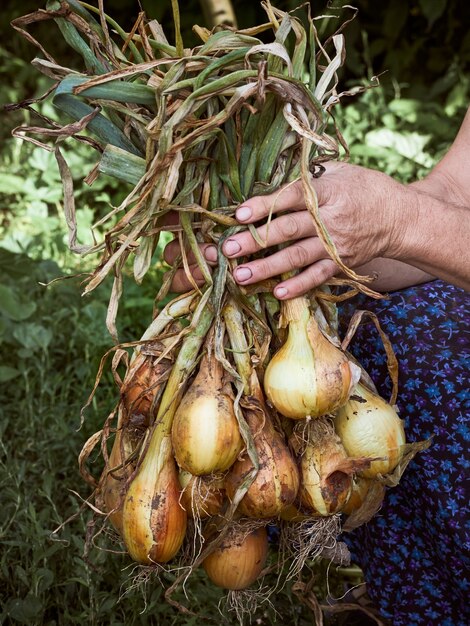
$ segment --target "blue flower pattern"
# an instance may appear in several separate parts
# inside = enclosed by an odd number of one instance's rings
[[[377,314],[383,329],[390,338],[400,364],[398,408],[405,425],[408,441],[418,441],[434,436],[431,447],[413,459],[397,487],[388,491],[381,510],[369,523],[344,537],[350,548],[353,559],[363,568],[370,596],[385,617],[395,626],[465,626],[470,624],[470,605],[468,601],[470,586],[469,486],[467,477],[470,460],[466,445],[469,439],[468,417],[470,412],[470,343],[469,294],[458,288],[438,280],[393,293],[388,299],[375,301],[360,296],[351,304],[341,305],[341,321],[345,325],[355,308],[371,310]],[[385,353],[372,323],[365,323],[359,327],[350,349],[367,370],[385,399],[390,396],[391,386],[387,373]]]

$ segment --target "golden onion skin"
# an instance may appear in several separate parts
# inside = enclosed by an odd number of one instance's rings
[[[363,504],[371,485],[370,479],[359,476],[353,480],[351,493],[349,498],[341,510],[342,513],[349,515],[360,508]]]
[[[237,510],[242,514],[253,518],[264,519],[279,516],[283,510],[295,501],[299,488],[299,472],[295,461],[283,439],[274,428],[268,415],[264,415],[264,425],[260,431],[260,416],[247,410],[246,418],[254,437],[254,441],[259,461],[259,469],[254,480],[239,504]],[[253,471],[253,463],[246,452],[243,457],[235,462],[227,476],[226,483],[227,494],[233,499],[237,489],[249,473]]]
[[[360,475],[369,478],[388,474],[393,471],[401,459],[403,447],[406,441],[403,423],[393,407],[380,397],[362,385],[357,385],[354,391],[354,395],[360,396],[363,401],[358,401],[351,398],[346,405],[339,409],[335,418],[335,428],[348,454],[352,457],[384,458],[372,462],[369,468],[359,472]]]
[[[302,504],[309,510],[323,516],[333,515],[341,510],[350,497],[352,486],[352,472],[343,470],[347,457],[347,453],[322,447],[314,444],[308,444],[303,454],[301,462],[301,487],[300,496]]]
[[[148,427],[152,420],[152,407],[162,385],[162,381],[165,374],[171,367],[171,361],[168,359],[164,359],[156,363],[153,357],[141,355],[138,356],[139,362],[132,366],[134,370],[132,376],[122,384],[121,395],[123,405],[127,413],[127,420],[130,426],[134,425],[140,429]]]
[[[122,465],[125,459],[132,453],[132,449],[129,439],[121,428],[117,433],[108,460],[105,470],[105,475],[101,492],[104,503],[104,507],[108,515],[108,519],[117,531],[122,535],[122,508],[124,500],[124,495],[123,490],[127,480],[130,476],[133,470],[132,466],[123,467],[111,473],[109,471]]]
[[[250,586],[259,576],[265,565],[268,552],[268,538],[266,529],[262,527],[250,532],[245,536],[246,532],[241,528],[234,528],[230,530],[219,547],[204,560],[202,565],[207,575],[214,584],[220,587],[231,590],[241,590]]]
[[[264,378],[264,387],[266,395],[273,406],[283,415],[292,419],[302,419],[308,417],[316,418],[334,411],[346,402],[349,397],[352,386],[357,377],[356,366],[350,362],[346,355],[325,337],[307,308],[299,311],[297,319],[293,314],[289,321],[287,341],[273,357],[267,366]]]
[[[180,486],[174,460],[168,453],[170,444],[169,437],[165,437],[157,454],[150,447],[136,476],[131,483],[127,492],[123,508],[123,537],[130,556],[136,561],[143,564],[164,563],[172,559],[181,547],[186,531],[187,515],[180,503]]]
[[[182,399],[174,417],[172,428],[172,440],[175,457],[180,467],[190,473],[197,476],[225,471],[233,464],[242,447],[242,440],[234,411],[233,400],[229,393],[229,389],[222,384],[219,364],[212,362],[211,367],[207,367],[207,362],[203,362],[197,377]]]

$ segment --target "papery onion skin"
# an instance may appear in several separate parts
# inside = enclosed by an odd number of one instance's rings
[[[202,565],[211,581],[217,586],[231,590],[240,590],[245,589],[255,582],[264,568],[268,552],[268,538],[266,529],[262,527],[252,531],[246,536],[243,528],[230,530],[218,548],[206,557]]]
[[[308,511],[323,516],[328,516],[340,512],[350,497],[353,485],[353,477],[361,470],[370,467],[371,459],[367,458],[353,458],[349,457],[333,427],[332,419],[328,417],[323,417],[309,422],[302,435],[307,439],[301,454],[301,478],[300,501],[302,506]]]
[[[333,515],[341,510],[349,498],[352,490],[352,475],[339,469],[327,470],[322,472],[321,467],[322,463],[320,454],[311,447],[308,446],[302,458],[301,465],[302,486],[300,491],[301,501],[304,506],[313,513],[323,516]]]
[[[122,384],[121,393],[122,403],[127,413],[127,419],[130,427],[135,426],[137,430],[144,429],[150,425],[152,420],[152,407],[160,389],[164,375],[172,365],[170,359],[164,359],[156,363],[153,357],[145,356],[141,354],[136,358],[140,361],[132,365],[134,369],[133,375]]]
[[[242,514],[252,518],[265,519],[278,516],[282,510],[293,503],[297,496],[300,480],[297,465],[287,446],[280,435],[274,428],[268,416],[266,414],[264,426],[259,432],[259,416],[252,412],[247,412],[246,418],[254,435],[254,441],[259,461],[259,469],[254,480],[239,504],[237,510]],[[227,476],[226,485],[228,496],[233,498],[238,487],[253,469],[253,463],[246,452],[243,457],[235,462]]]
[[[317,323],[303,303],[296,305],[294,299],[288,306],[295,307],[289,318],[288,337],[285,343],[273,357],[267,366],[264,378],[264,387],[267,398],[281,414],[292,419],[315,418],[332,412],[345,403],[349,397],[352,386],[357,380],[357,367],[335,346],[322,334]]]
[[[225,396],[213,397],[202,395],[198,397],[184,397],[176,413],[172,430],[172,438],[176,458],[180,467],[194,475],[206,475],[211,473],[224,471],[232,465],[242,447],[242,442],[231,399]]]
[[[168,437],[164,437],[158,454],[149,448],[140,469],[128,488],[123,508],[123,537],[130,556],[136,561],[143,564],[164,563],[172,559],[181,547],[186,531],[187,515],[180,503],[180,486],[174,459],[168,454],[171,444]]]
[[[349,498],[342,508],[341,512],[347,515],[349,515],[361,507],[370,488],[370,480],[366,478],[360,477],[356,477],[353,481],[351,493]]]
[[[132,448],[129,439],[121,429],[117,432],[105,471],[105,475],[101,493],[104,503],[104,507],[108,514],[108,519],[117,531],[122,535],[122,510],[124,499],[124,490],[126,481],[130,476],[133,470],[132,466],[125,466],[117,469],[112,473],[108,471],[123,465],[126,458],[132,454]]]
[[[365,402],[356,401],[352,397],[346,405],[339,409],[335,418],[335,428],[346,450],[350,456],[383,457],[383,460],[372,461],[370,468],[359,471],[360,475],[369,478],[388,474],[393,471],[401,459],[403,447],[406,441],[403,423],[393,407],[379,396],[358,383],[353,395],[360,396]]]
[[[181,401],[174,418],[172,429],[172,439],[175,457],[180,467],[194,475],[198,476],[225,471],[233,464],[242,447],[242,441],[233,405],[233,400],[222,384],[218,373],[213,377],[203,363],[197,377]],[[220,366],[212,363],[214,371]]]

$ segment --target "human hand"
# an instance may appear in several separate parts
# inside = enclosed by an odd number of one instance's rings
[[[348,267],[358,267],[377,257],[392,256],[399,254],[401,234],[407,218],[407,213],[404,209],[409,193],[405,187],[386,175],[373,170],[344,163],[327,163],[325,174],[312,181],[317,195],[321,218],[337,249],[339,256]],[[272,194],[250,198],[237,209],[236,217],[239,222],[245,224],[258,222],[268,216],[271,210],[273,215],[288,212],[257,228],[258,237],[265,242],[267,248],[289,242],[286,247],[262,258],[244,263],[236,268],[234,274],[235,280],[242,285],[247,285],[294,270],[301,270],[298,274],[279,283],[273,293],[280,299],[291,298],[302,294],[326,281],[340,271],[335,262],[331,259],[317,235],[313,219],[306,209],[301,182],[299,181]],[[238,258],[250,255],[262,249],[248,230],[232,236],[224,243],[222,250],[228,258]]]
[[[400,244],[403,233],[413,218],[413,211],[407,210],[414,192],[382,173],[365,168],[344,163],[327,163],[325,174],[312,181],[317,194],[321,217],[343,262],[349,267],[358,267],[377,257],[399,258]],[[235,280],[241,285],[249,285],[294,270],[301,270],[298,274],[279,283],[273,292],[277,298],[286,299],[300,295],[321,284],[340,271],[335,262],[331,259],[317,235],[313,219],[306,208],[301,181],[284,187],[272,194],[250,198],[236,210],[236,218],[242,224],[265,222],[271,211],[273,218],[269,224],[264,223],[257,227],[257,233],[267,249],[288,243],[282,250],[276,250],[264,257],[241,264],[234,271]],[[223,243],[222,251],[228,258],[235,259],[251,255],[263,249],[248,230],[232,236]],[[172,288],[179,291],[192,288],[182,270],[177,270]],[[215,245],[202,245],[205,257],[211,265],[216,263],[217,253]],[[179,250],[177,242],[171,242],[164,253],[167,262],[174,262]],[[202,279],[198,267],[194,266],[193,276],[198,283]]]

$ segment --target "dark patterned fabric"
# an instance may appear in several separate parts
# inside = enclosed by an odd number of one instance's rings
[[[396,488],[388,490],[381,510],[369,523],[344,537],[350,548],[353,560],[363,568],[370,597],[385,617],[397,626],[467,626],[470,622],[469,485],[468,481],[469,459],[468,455],[470,400],[469,386],[470,354],[469,293],[440,281],[433,282],[393,293],[388,300],[377,301],[361,298],[353,303],[355,307],[374,311],[391,340],[400,365],[398,406],[406,427],[407,441],[419,441],[434,435],[432,446],[413,460]],[[364,323],[358,330],[350,350],[362,363],[385,398],[390,397],[390,382],[387,376],[385,353],[373,324]],[[343,321],[347,321],[353,307],[344,305],[341,312]]]

